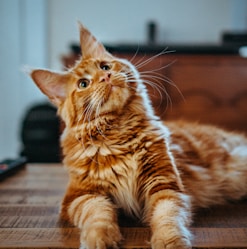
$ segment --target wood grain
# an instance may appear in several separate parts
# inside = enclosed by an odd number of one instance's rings
[[[21,248],[35,248],[43,249],[45,248],[60,249],[79,248],[79,229],[59,220],[59,205],[67,184],[67,174],[63,167],[59,164],[28,164],[22,170],[0,182],[0,248],[8,249]],[[195,221],[192,225],[191,229],[194,235],[193,248],[247,248],[247,201],[208,209],[202,209],[196,214]],[[124,220],[120,221],[122,233],[125,239],[120,248],[150,248],[148,241],[151,235],[150,230],[146,227],[140,227],[140,225],[124,218]]]

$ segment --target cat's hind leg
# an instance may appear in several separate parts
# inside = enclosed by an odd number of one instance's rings
[[[221,171],[218,174],[218,179],[222,179],[222,183],[221,190],[227,199],[233,200],[237,200],[245,198],[247,198],[247,140],[246,143],[240,144],[236,146],[230,151],[230,155],[225,166],[224,165],[225,171],[224,177],[220,176]]]

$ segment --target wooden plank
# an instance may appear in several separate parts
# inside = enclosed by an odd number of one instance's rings
[[[193,231],[194,237],[193,246],[197,248],[229,248],[247,248],[247,228],[196,228],[192,228],[192,233]]]
[[[16,248],[40,248],[38,249],[45,248],[79,248],[79,230],[75,228],[30,228],[16,229],[7,228],[1,229],[0,238],[0,248],[8,249],[9,248],[13,249]]]
[[[19,204],[17,205],[0,205],[0,215],[9,217],[18,215],[19,216],[38,216],[42,217],[52,215],[58,215],[59,209],[59,205],[31,205]]]
[[[28,165],[25,169],[19,173],[0,182],[0,249],[29,248],[35,248],[39,249],[50,248],[55,249],[78,248],[79,244],[79,230],[71,225],[59,220],[59,206],[66,187],[67,179],[67,174],[61,166],[57,165]],[[193,244],[194,248],[247,248],[247,214],[246,210],[247,200],[239,203],[204,209],[198,211],[191,229],[194,235],[194,239]],[[151,230],[123,217],[124,222],[119,222],[122,226],[121,230],[125,239],[120,247],[127,249],[134,248],[150,248],[149,240],[151,235],[150,231]]]
[[[75,248],[79,248],[79,230],[76,228],[30,228],[16,229],[7,228],[1,229],[0,238],[0,248]],[[192,229],[195,236],[193,243],[193,248],[247,248],[247,229],[228,229],[228,228],[219,230],[214,228],[207,229],[196,228],[198,229]],[[125,239],[121,245],[121,248],[150,248],[150,244],[148,242],[150,238],[150,230],[147,228],[120,228]]]

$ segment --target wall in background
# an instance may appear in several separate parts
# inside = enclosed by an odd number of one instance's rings
[[[37,89],[31,81],[20,69],[25,65],[29,65],[43,67],[47,67],[47,47],[46,14],[47,10],[46,1],[42,0],[0,0],[0,32],[1,36],[0,43],[0,84],[1,88],[0,93],[0,160],[7,157],[16,157],[21,149],[20,138],[20,131],[21,123],[24,113],[32,104],[45,99],[44,97]]]
[[[126,0],[122,1],[110,0],[105,1],[93,0],[49,0],[49,63],[51,67],[57,69],[61,68],[59,59],[62,54],[68,52],[69,44],[73,41],[78,42],[78,37],[77,20],[79,20],[91,30],[96,35],[98,39],[106,43],[132,43],[141,44],[146,42],[147,38],[147,23],[151,20],[155,21],[158,26],[158,42],[164,44],[164,47],[172,43],[219,43],[222,30],[247,29],[247,0],[189,0],[185,1],[177,0],[156,0],[152,1],[146,0]]]
[[[0,83],[1,87],[0,96],[0,159],[15,156],[20,152],[20,127],[23,116],[28,108],[33,104],[46,99],[33,84],[30,79],[20,72],[22,65],[30,65],[34,67],[50,67],[54,69],[61,69],[60,55],[68,52],[70,42],[78,42],[78,34],[77,19],[82,22],[102,41],[108,43],[143,43],[147,40],[146,23],[151,20],[156,21],[158,25],[158,41],[165,46],[170,43],[218,43],[220,39],[220,31],[230,29],[247,29],[247,0],[189,0],[185,1],[179,0],[118,0],[109,0],[105,1],[97,0],[0,0]]]

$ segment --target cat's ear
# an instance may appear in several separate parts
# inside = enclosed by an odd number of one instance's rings
[[[65,100],[66,96],[66,86],[69,79],[69,75],[60,73],[53,72],[46,70],[40,69],[36,69],[38,70],[31,70],[30,75],[33,80],[43,93],[57,106],[58,106]]]
[[[80,45],[83,59],[92,58],[100,58],[111,59],[114,57],[108,52],[107,52],[105,48],[102,43],[101,43],[91,34],[89,30],[84,27],[80,22],[78,22],[80,30]]]

